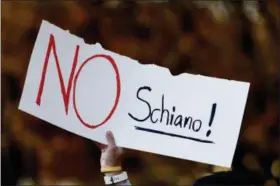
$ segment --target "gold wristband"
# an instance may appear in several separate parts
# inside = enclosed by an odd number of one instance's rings
[[[104,173],[115,172],[122,171],[122,167],[118,166],[114,166],[112,167],[107,167],[101,168],[101,172]]]

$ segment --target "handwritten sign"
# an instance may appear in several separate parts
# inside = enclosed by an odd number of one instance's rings
[[[21,99],[19,109],[44,120],[63,129],[92,140],[106,144],[105,133],[108,129],[113,131],[118,145],[123,147],[221,166],[230,167],[238,138],[249,87],[249,83],[233,81],[189,74],[183,74],[176,76],[172,76],[168,69],[154,65],[142,65],[137,61],[104,49],[100,44],[91,45],[85,44],[83,40],[47,22],[43,21],[33,50]]]

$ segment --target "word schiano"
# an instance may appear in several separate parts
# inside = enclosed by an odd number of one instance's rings
[[[152,91],[151,87],[145,86],[139,88],[136,94],[137,99],[141,101],[142,103],[146,104],[148,111],[146,115],[141,117],[133,115],[134,114],[128,113],[128,115],[134,120],[140,122],[144,122],[149,119],[153,123],[163,123],[170,126],[173,126],[181,128],[187,128],[195,132],[199,132],[202,126],[202,121],[199,119],[194,119],[193,117],[189,116],[184,116],[180,114],[175,116],[176,108],[175,106],[172,107],[172,111],[169,110],[165,108],[164,103],[164,93],[162,96],[161,104],[161,108],[152,108],[149,102],[142,97],[140,97],[140,92],[145,90],[150,92]],[[216,107],[216,103],[212,104],[212,109],[208,127],[209,125],[210,128],[214,118]],[[212,130],[208,130],[206,134],[207,138],[210,134]]]

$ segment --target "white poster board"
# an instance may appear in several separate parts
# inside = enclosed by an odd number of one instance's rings
[[[142,65],[137,61],[104,49],[98,44],[93,45],[85,44],[83,39],[77,37],[47,22],[43,21],[33,50],[21,99],[19,109],[23,111],[73,133],[98,142],[106,143],[105,136],[106,131],[111,130],[115,136],[117,144],[123,147],[221,166],[230,167],[235,150],[237,142],[249,88],[249,83],[206,77],[200,75],[184,74],[172,76],[168,69],[154,65]]]

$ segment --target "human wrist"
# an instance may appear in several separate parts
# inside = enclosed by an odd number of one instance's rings
[[[117,171],[115,172],[109,172],[103,174],[106,176],[114,176],[122,173],[122,171]]]
[[[108,173],[110,172],[104,174],[105,176],[104,175],[104,180],[106,185],[131,185],[128,179],[128,176],[126,172],[125,171],[122,171],[118,172],[112,172]]]
[[[102,166],[101,164],[101,169],[100,169],[103,174],[107,173],[111,173],[122,172],[122,166],[120,165],[110,165]]]

